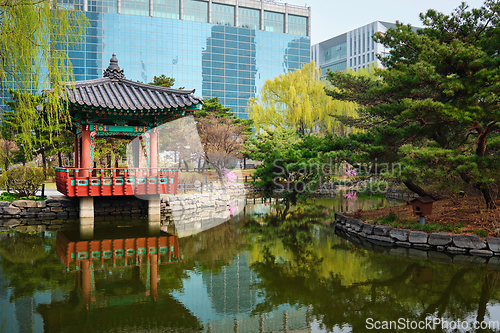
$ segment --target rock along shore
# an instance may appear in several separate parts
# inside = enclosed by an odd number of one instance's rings
[[[438,261],[462,264],[472,263],[479,264],[489,263],[496,265],[500,268],[500,238],[486,238],[483,240],[477,236],[473,235],[453,235],[449,233],[435,232],[430,234],[423,231],[412,231],[404,229],[394,228],[389,226],[369,224],[354,218],[347,217],[340,213],[335,213],[335,229],[343,233],[356,243],[365,241],[380,246],[400,249],[395,252],[405,249],[418,255],[421,259],[434,256]]]

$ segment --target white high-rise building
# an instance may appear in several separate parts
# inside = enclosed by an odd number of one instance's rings
[[[326,75],[328,68],[332,71],[341,71],[350,68],[356,71],[369,65],[376,64],[380,67],[382,66],[376,55],[379,54],[384,57],[388,54],[390,49],[385,47],[381,44],[374,41],[371,37],[377,32],[385,32],[389,28],[397,26],[393,23],[376,21],[371,23],[311,46],[311,58],[321,70],[322,76]]]

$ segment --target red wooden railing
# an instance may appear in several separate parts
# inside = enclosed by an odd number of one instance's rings
[[[68,268],[73,261],[78,268],[80,260],[101,261],[101,268],[111,264],[116,267],[117,259],[125,260],[130,259],[138,264],[140,258],[144,258],[152,254],[158,254],[158,260],[165,263],[176,262],[180,261],[178,237],[171,235],[151,237],[146,237],[115,239],[69,241],[64,233],[58,232],[56,238],[56,252],[64,265]]]
[[[154,169],[148,168],[99,168],[87,169],[75,168],[55,168],[57,190],[67,196],[72,197],[101,196],[144,195],[173,194],[177,194],[179,180],[178,169],[174,169],[158,168]],[[83,171],[87,171],[88,176],[83,176]]]

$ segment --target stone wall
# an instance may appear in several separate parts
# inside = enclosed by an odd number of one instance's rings
[[[403,200],[405,201],[413,199],[419,197],[416,193],[413,193],[406,190],[396,189],[389,189],[386,194],[386,198],[388,199]]]
[[[161,207],[163,225],[175,225],[176,233],[181,237],[185,237],[216,226],[228,220],[232,215],[237,214],[242,210],[246,202],[246,188],[239,184],[223,188],[217,188],[212,192],[208,192],[185,195],[167,195],[162,198]]]
[[[245,186],[238,184],[225,188],[215,187],[213,192],[207,192],[188,195],[168,195],[162,197],[160,209],[161,209],[163,225],[167,226],[175,224],[177,229],[186,234],[196,233],[224,222],[230,218],[231,209],[238,211],[245,197]],[[79,198],[58,197],[40,201],[19,200],[12,202],[0,201],[0,231],[16,230],[21,231],[33,231],[56,230],[67,228],[75,228],[79,221]],[[136,221],[141,224],[141,218],[147,218],[148,202],[131,196],[123,196],[119,197],[94,197],[94,205],[95,223],[99,226],[105,226]]]
[[[79,218],[79,198],[72,198],[62,197],[60,198],[52,198],[42,201],[19,200],[11,202],[5,201],[0,201],[0,219],[25,218],[29,218],[41,220]],[[134,215],[138,217],[147,213],[147,202],[137,198],[121,196],[123,197],[94,197],[94,210],[95,216],[104,216],[109,215],[113,216],[120,215]]]
[[[79,219],[79,198],[57,197],[59,198],[52,198],[42,201],[18,200],[12,202],[0,201],[0,231],[16,230],[21,231],[33,231],[58,230],[65,227],[72,228],[78,225]],[[147,215],[147,202],[136,198],[124,197],[94,197],[95,222],[104,225],[132,218],[139,218]]]
[[[335,216],[335,228],[350,236],[381,246],[388,247],[395,247],[420,250],[422,256],[428,257],[426,252],[430,251],[439,253],[442,258],[449,258],[455,263],[467,261],[471,261],[479,263],[485,263],[491,260],[500,263],[500,244],[500,238],[485,238],[484,240],[474,235],[455,235],[439,232],[431,233],[394,228],[390,226],[374,225],[336,213]],[[464,256],[470,257],[474,255],[474,258],[465,259]]]

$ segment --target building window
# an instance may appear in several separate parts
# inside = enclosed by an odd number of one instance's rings
[[[83,0],[59,0],[58,2],[61,7],[71,10],[73,9],[82,10],[83,12]],[[90,3],[97,3],[97,1],[93,0],[95,1],[90,0],[88,5],[90,11],[91,4]],[[101,2],[105,2],[107,1],[103,1]],[[97,10],[93,10],[91,11],[95,11]]]
[[[352,59],[350,59],[350,66],[348,67],[352,67]]]
[[[121,6],[122,14],[136,15],[143,16],[149,16],[149,0],[123,0]]]
[[[363,55],[363,63],[367,62],[365,60],[365,55]]]
[[[251,29],[256,30],[260,30],[260,10],[241,7],[238,8],[239,18],[239,27]]]
[[[154,0],[153,3],[153,16],[157,17],[175,19],[179,19],[179,0]]]
[[[352,36],[350,39],[350,52],[349,56],[352,56],[352,50],[353,46],[352,41]]]
[[[265,11],[264,14],[264,30],[266,31],[282,33],[284,32],[284,14],[280,13]]]
[[[327,74],[328,69],[332,72],[338,71],[342,71],[346,69],[347,61],[346,60],[330,65],[331,66],[321,68],[321,76],[326,76]]]
[[[212,22],[213,24],[229,26],[234,26],[235,24],[235,7],[230,5],[226,5],[213,3],[212,6]]]
[[[364,32],[363,35],[363,52],[367,51],[366,50],[365,47],[366,37]]]
[[[356,49],[357,51],[356,44],[356,36],[354,36],[354,55],[356,55]]]
[[[307,17],[298,16],[294,15],[288,15],[288,34],[295,35],[303,36],[307,36]]]
[[[90,12],[113,13],[117,13],[117,4],[116,0],[89,0],[88,3],[88,11]],[[70,0],[71,1],[64,1],[64,3],[69,2],[75,3],[75,8],[83,10],[83,0],[78,0],[74,1]]]
[[[372,51],[372,61],[375,61],[374,51],[373,53]]]
[[[324,61],[327,62],[338,60],[342,59],[347,57],[346,47],[346,43],[344,43],[333,47],[326,50],[325,49],[324,57]]]
[[[361,56],[358,56],[358,63],[360,66],[361,62]]]
[[[193,0],[184,0],[184,10],[183,19],[187,21],[192,21],[206,23],[208,22],[208,2],[199,1]]]
[[[374,49],[374,43],[375,43],[373,39],[373,36],[375,32],[374,33],[374,29],[372,26],[372,49]]]
[[[361,53],[361,41],[359,41],[358,46],[358,53]],[[361,37],[360,35],[358,39],[362,38]]]
[[[356,66],[356,58],[354,58],[354,66]]]

